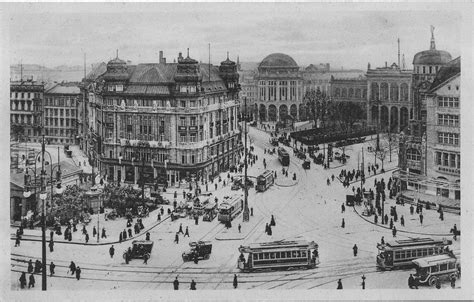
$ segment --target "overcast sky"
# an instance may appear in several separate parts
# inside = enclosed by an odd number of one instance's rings
[[[10,62],[14,64],[20,62],[42,64],[49,67],[65,64],[70,65],[83,65],[83,52],[87,54],[88,64],[102,61],[106,62],[115,56],[115,50],[119,48],[119,57],[132,63],[157,62],[159,50],[163,50],[168,62],[172,62],[180,50],[184,54],[189,46],[191,58],[208,62],[208,43],[211,43],[211,60],[214,65],[225,59],[227,50],[234,61],[239,54],[241,61],[259,62],[270,53],[281,52],[292,56],[299,65],[307,65],[311,63],[330,63],[332,67],[357,68],[365,69],[369,61],[373,67],[397,61],[397,37],[401,39],[401,53],[405,55],[407,67],[412,68],[412,60],[415,53],[429,48],[431,34],[430,25],[434,25],[437,49],[447,50],[455,57],[460,56],[461,22],[461,13],[450,10],[427,11],[413,10],[405,2],[398,6],[403,10],[375,11],[386,6],[362,6],[300,3],[220,4],[204,3],[104,4],[25,4],[11,12],[9,20],[10,32]]]

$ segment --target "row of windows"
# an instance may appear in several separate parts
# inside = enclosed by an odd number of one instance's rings
[[[75,128],[76,124],[75,120],[65,119],[56,119],[46,118],[45,121],[45,126],[57,126],[64,127],[62,126],[68,127],[70,126]]]
[[[297,85],[297,81],[277,81],[271,80],[269,81],[259,81],[259,85],[264,86],[266,85],[271,86],[276,86],[278,82],[279,87],[280,86],[288,86],[288,84],[291,86],[295,86]],[[301,82],[298,83],[301,85]]]
[[[438,66],[416,66],[416,73],[419,74],[421,70],[424,75],[425,73],[432,74],[437,73],[440,67]]]
[[[123,90],[123,85],[109,85],[108,87],[108,91],[117,92],[122,92]]]
[[[453,168],[460,168],[460,154],[447,152],[436,151],[435,156],[435,163],[440,166],[448,167]]]
[[[67,129],[49,128],[45,128],[45,135],[57,136],[61,136],[72,137],[75,135],[76,135],[76,131],[71,129]]]
[[[172,101],[168,100],[160,100],[138,99],[123,99],[123,100],[111,98],[106,98],[104,101],[105,105],[110,106],[120,106],[135,107],[133,106],[142,107],[166,107],[171,106]],[[198,107],[205,106],[225,101],[223,96],[214,96],[202,99],[184,100],[180,100],[177,106],[185,108],[188,107]]]
[[[227,141],[217,145],[210,148],[210,154],[211,156],[218,155],[220,151],[221,152],[224,153],[234,148],[234,143],[235,143],[234,139],[231,139],[231,141]]]
[[[402,251],[395,251],[394,259],[410,259],[414,258],[425,257],[429,255],[435,255],[439,254],[443,252],[443,247],[430,247],[432,248],[417,249]]]
[[[46,97],[44,101],[44,105],[47,106],[66,107],[75,107],[77,106],[77,102],[76,97]]]
[[[366,98],[367,89],[357,89],[349,88],[348,90],[345,88],[336,88],[335,91],[335,97],[348,97],[353,98],[351,97],[360,98]]]
[[[408,84],[404,83],[401,84],[400,87],[394,83],[389,84],[387,83],[381,83],[380,86],[374,82],[371,86],[371,91],[372,99],[381,100],[385,101],[390,99],[390,101],[395,102],[399,100],[404,101],[408,101],[409,97],[409,88]],[[389,94],[390,91],[390,96]]]
[[[20,96],[20,99],[25,99],[26,96],[26,99],[39,98],[41,98],[42,94],[42,93],[20,92],[22,93],[16,92],[11,92],[11,98],[13,98],[18,99]]]
[[[455,97],[438,97],[438,106],[441,107],[459,108],[459,98]]]
[[[451,126],[459,126],[459,117],[458,115],[444,114],[438,114],[438,125]]]
[[[411,148],[413,149],[408,149],[407,152],[406,156],[408,160],[420,161],[421,159],[421,155],[419,151],[415,149]]]
[[[76,109],[60,109],[46,108],[44,109],[46,117],[47,116],[54,117],[76,117],[77,111]]]
[[[456,265],[456,263],[454,262],[450,262],[448,263],[444,263],[437,265],[431,266],[430,271],[432,273],[441,271],[445,271],[449,269],[455,269]]]
[[[442,144],[446,144],[458,146],[459,144],[459,135],[460,134],[456,133],[438,132],[438,143]]]
[[[305,251],[288,251],[284,252],[272,252],[254,253],[253,256],[253,260],[277,259],[281,259],[281,258],[285,259],[294,258],[306,258],[307,256],[307,252]]]

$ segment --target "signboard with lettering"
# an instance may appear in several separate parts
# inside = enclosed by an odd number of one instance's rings
[[[178,126],[178,131],[186,131],[186,126]]]

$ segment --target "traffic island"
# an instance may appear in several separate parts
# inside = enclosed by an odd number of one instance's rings
[[[252,233],[253,233],[258,226],[262,221],[263,217],[250,216],[249,222],[243,222],[241,216],[237,217],[232,223],[232,227],[228,229],[224,228],[216,235],[215,239],[223,241],[224,240],[242,240],[248,237]],[[240,233],[238,227],[240,223],[241,228]]]
[[[275,179],[275,185],[282,187],[289,187],[294,186],[298,184],[298,178],[295,180],[294,181],[292,175],[287,177],[282,175],[278,175],[278,178]]]

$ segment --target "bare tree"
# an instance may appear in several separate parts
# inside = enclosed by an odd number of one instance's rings
[[[385,143],[387,146],[389,150],[389,162],[391,162],[392,158],[392,150],[394,150],[398,145],[398,136],[397,134],[392,132],[387,132],[385,138]]]

